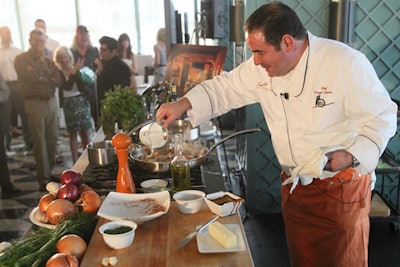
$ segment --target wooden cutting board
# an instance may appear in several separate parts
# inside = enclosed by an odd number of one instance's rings
[[[180,213],[177,208],[176,203],[172,200],[170,209],[168,213],[151,221],[140,223],[136,231],[134,242],[130,247],[120,250],[116,250],[108,248],[97,228],[108,220],[100,218],[86,252],[80,266],[85,267],[101,266],[101,262],[104,257],[116,256],[118,260],[117,266],[125,266],[156,267],[166,266],[170,267],[189,266],[238,266],[243,267],[250,266],[254,266],[242,223],[238,214],[217,219],[224,224],[237,224],[243,236],[245,247],[244,251],[221,253],[200,253],[198,250],[196,237],[185,246],[180,249],[176,248],[178,244],[186,235],[195,230],[197,226],[202,224],[214,216],[205,204],[200,212],[190,215]]]

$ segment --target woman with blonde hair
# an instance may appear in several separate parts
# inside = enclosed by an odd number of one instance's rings
[[[54,62],[61,71],[62,73],[63,82],[60,88],[60,101],[64,111],[67,130],[69,134],[69,140],[72,158],[72,160],[75,164],[78,158],[78,133],[81,140],[82,146],[86,147],[89,142],[90,132],[93,128],[90,110],[90,104],[86,94],[87,87],[88,85],[84,83],[79,73],[79,69],[84,65],[84,58],[79,58],[75,65],[74,64],[73,56],[71,50],[63,46],[59,46],[54,53]]]
[[[99,53],[98,48],[93,46],[90,37],[87,27],[79,24],[76,28],[76,34],[74,37],[73,42],[71,48],[74,60],[76,63],[79,59],[83,59],[84,61],[83,65],[89,67],[96,72],[97,66],[95,62],[99,57]],[[97,93],[97,88],[95,83],[92,84],[87,87],[87,95],[90,102],[91,108],[91,114],[95,123],[96,129],[100,127],[99,116],[98,112],[100,104],[98,100]]]

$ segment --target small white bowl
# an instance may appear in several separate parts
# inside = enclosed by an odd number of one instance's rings
[[[192,214],[196,213],[202,208],[204,201],[205,193],[201,191],[197,190],[184,190],[182,191],[176,192],[173,196],[173,198],[176,202],[178,206],[179,211],[185,214]]]
[[[119,220],[117,221],[112,221],[104,224],[99,227],[99,231],[102,235],[105,242],[110,248],[115,249],[122,249],[127,247],[131,245],[134,239],[135,235],[135,231],[137,227],[137,225],[135,222],[127,220]],[[119,227],[121,226],[128,226],[132,228],[133,229],[129,231],[124,233],[118,234],[108,234],[104,232],[108,229],[114,229]]]
[[[140,183],[140,185],[143,189],[144,192],[156,192],[166,190],[167,185],[168,183],[166,180],[162,179],[148,179],[150,180],[146,180]]]

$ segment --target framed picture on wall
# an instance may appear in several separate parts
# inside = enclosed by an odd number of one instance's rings
[[[168,54],[166,72],[165,77],[165,81],[174,82],[177,86],[177,92],[179,97],[185,94],[189,90],[202,81],[210,79],[219,74],[223,71],[227,48],[222,46],[205,46],[197,45],[173,44]]]

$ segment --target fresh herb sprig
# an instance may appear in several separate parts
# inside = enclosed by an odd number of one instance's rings
[[[105,98],[101,102],[101,122],[105,135],[114,134],[114,127],[115,123],[118,123],[118,127],[125,132],[131,130],[132,128],[145,120],[147,115],[142,96],[133,91],[130,87],[122,87],[118,85],[113,88],[115,89],[105,92]]]
[[[97,216],[85,213],[78,213],[78,214],[63,221],[53,229],[41,228],[28,234],[24,239],[13,242],[13,245],[0,256],[0,267],[23,267],[28,266],[37,267],[44,266],[49,258],[56,253],[56,248],[55,246],[58,240],[63,236],[67,234],[75,234],[80,236],[88,243],[98,220]]]

